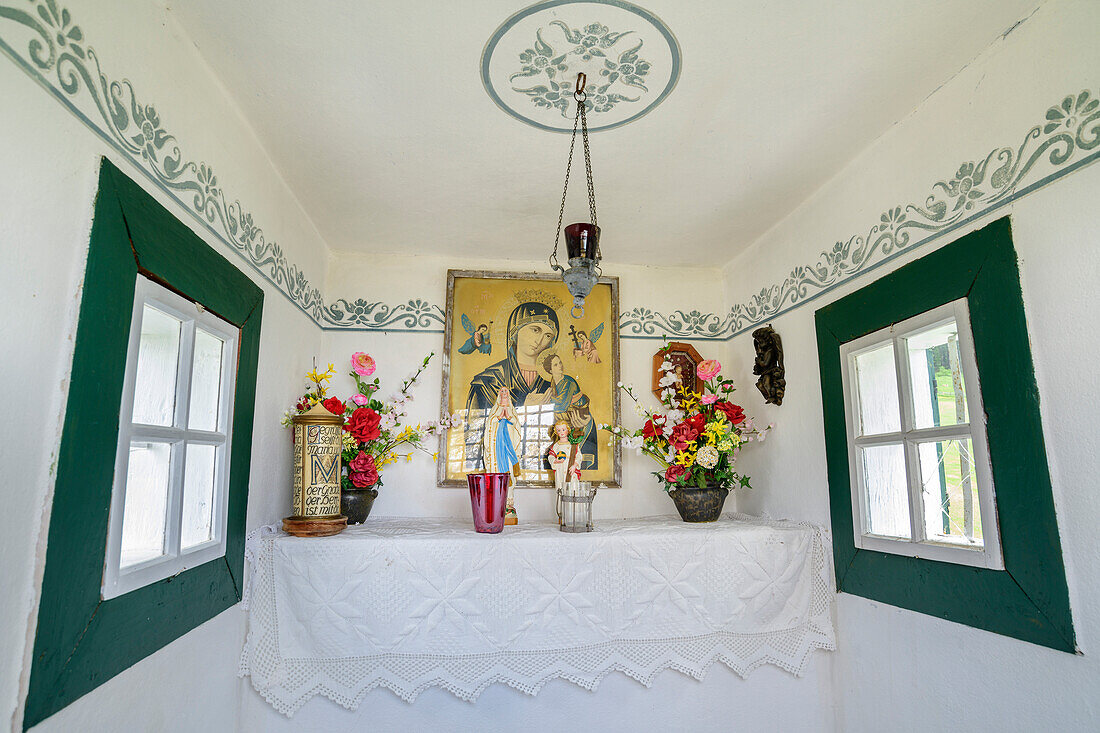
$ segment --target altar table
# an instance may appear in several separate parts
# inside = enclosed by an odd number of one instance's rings
[[[252,571],[244,604],[249,614],[249,630],[239,669],[279,712],[290,715],[316,694],[354,710],[369,690],[382,685],[409,702],[435,685],[471,702],[496,681],[533,695],[549,680],[561,678],[593,690],[607,673],[618,670],[648,686],[659,672],[670,668],[701,679],[712,662],[720,661],[744,677],[761,664],[772,664],[800,676],[813,649],[836,649],[831,614],[833,591],[829,546],[820,527],[728,514],[713,524],[689,524],[667,517],[598,522],[596,531],[584,535],[560,533],[554,523],[523,523],[496,535],[475,534],[469,519],[375,518],[329,538],[295,538],[269,526],[252,535],[247,552]]]

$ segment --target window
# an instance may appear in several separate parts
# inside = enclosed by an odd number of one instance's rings
[[[837,590],[1072,653],[1076,646],[1018,270],[1007,217],[952,242],[819,309],[815,314]]]
[[[137,277],[119,425],[119,435],[102,596],[112,598],[224,555],[228,473],[226,457],[230,450],[238,328],[147,278]]]
[[[841,347],[855,536],[856,547],[989,568],[1003,568],[994,505],[994,493],[985,435],[981,394],[965,298],[957,300],[846,343]]]
[[[241,600],[245,526],[263,290],[108,162],[103,162],[96,196],[49,525],[34,648],[23,721],[28,729],[120,672]]]

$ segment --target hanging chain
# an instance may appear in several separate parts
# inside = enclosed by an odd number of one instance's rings
[[[564,268],[560,265],[557,254],[562,229],[562,225],[573,156],[575,147],[577,127],[580,120],[583,104],[579,104],[575,119],[569,152],[561,205],[556,230],[554,249],[549,261],[552,268],[564,272]]]
[[[563,270],[559,262],[557,254],[561,233],[572,163],[579,123],[582,134],[582,141],[585,163],[591,223],[598,227],[588,131],[586,115],[586,75],[579,72],[576,89],[573,96],[577,102],[577,107],[570,145],[562,197],[556,231],[554,249],[549,261],[552,268],[556,270]],[[602,257],[598,240],[597,238],[596,259],[597,263]]]

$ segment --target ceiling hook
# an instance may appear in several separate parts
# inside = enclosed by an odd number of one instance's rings
[[[587,80],[586,74],[580,71],[577,78],[576,93],[584,93]]]

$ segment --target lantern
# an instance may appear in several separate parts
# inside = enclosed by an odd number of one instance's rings
[[[579,72],[574,95],[577,107],[568,160],[562,199],[556,231],[554,249],[549,261],[552,268],[561,273],[562,278],[574,300],[571,315],[575,318],[583,317],[585,299],[597,282],[601,272],[599,264],[602,258],[599,244],[600,230],[597,219],[586,114],[586,75]],[[579,122],[582,135],[591,222],[570,224],[565,229],[565,234],[569,268],[565,268],[560,265],[557,254],[560,239],[569,180],[578,127]]]
[[[341,463],[343,418],[330,412],[318,402],[307,412],[291,417],[294,439],[293,472],[293,515],[283,519],[283,530],[295,536],[324,536],[338,533],[346,527],[348,518],[340,514],[341,482]]]
[[[567,483],[565,487],[557,490],[557,502],[556,507],[560,531],[573,533],[590,532],[595,528],[592,521],[592,504],[597,490],[588,482],[571,481]]]

